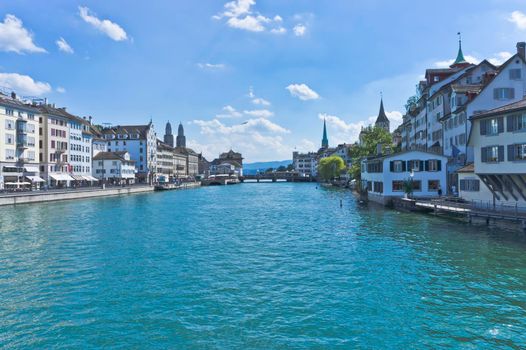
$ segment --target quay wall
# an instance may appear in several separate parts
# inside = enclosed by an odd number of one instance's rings
[[[39,203],[56,201],[81,199],[110,196],[134,194],[138,193],[153,192],[153,186],[138,186],[136,187],[113,188],[83,191],[46,192],[32,193],[25,195],[0,196],[0,206],[23,204]]]

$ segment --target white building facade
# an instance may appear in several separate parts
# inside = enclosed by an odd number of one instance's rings
[[[446,157],[432,153],[420,151],[407,151],[396,154],[374,157],[362,160],[361,165],[361,174],[362,190],[367,191],[369,199],[382,204],[385,204],[394,197],[403,197],[405,194],[405,183],[410,180],[413,190],[412,197],[435,197],[439,196],[439,192],[445,188],[446,182],[446,174],[445,165],[447,161]]]

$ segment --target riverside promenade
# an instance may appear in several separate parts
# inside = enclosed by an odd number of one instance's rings
[[[146,185],[131,185],[133,186],[120,187],[116,186],[103,189],[99,187],[52,190],[45,191],[41,190],[37,191],[20,192],[0,194],[0,206],[4,206],[22,204],[40,203],[57,201],[70,200],[92,198],[109,196],[126,195],[151,192],[154,192],[154,186]],[[179,189],[188,189],[196,187],[199,187],[200,183],[184,183]]]
[[[135,186],[119,187],[108,187],[104,189],[99,187],[95,188],[69,189],[42,191],[23,192],[15,193],[9,193],[0,195],[0,206],[23,204],[38,203],[57,201],[68,200],[91,198],[98,197],[119,195],[141,193],[153,191],[154,187],[147,185],[133,185]]]

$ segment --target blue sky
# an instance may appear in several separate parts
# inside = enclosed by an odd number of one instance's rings
[[[462,32],[464,53],[471,60],[492,59],[496,64],[515,51],[515,42],[526,40],[526,1],[442,1],[440,5],[424,1],[274,0],[191,0],[134,2],[126,1],[44,1],[16,0],[0,2],[0,86],[14,89],[21,95],[41,96],[81,116],[92,115],[96,123],[129,124],[147,123],[152,117],[159,135],[163,135],[165,121],[183,122],[190,145],[210,158],[231,147],[243,153],[247,161],[290,159],[292,150],[315,150],[320,144],[323,117],[327,118],[330,144],[354,142],[361,126],[368,124],[378,111],[380,92],[383,92],[385,107],[394,125],[400,122],[404,104],[426,69],[443,65],[456,56],[458,31]]]

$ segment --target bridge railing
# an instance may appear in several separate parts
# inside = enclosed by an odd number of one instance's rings
[[[462,201],[457,198],[449,198],[444,198],[427,200],[427,202],[444,207],[467,209],[478,212],[497,213],[518,216],[526,216],[526,206],[519,203],[502,203],[490,201],[473,200],[471,201]]]

